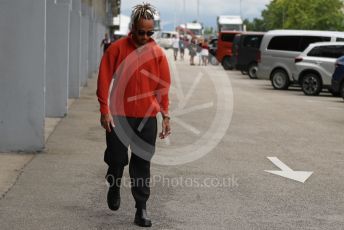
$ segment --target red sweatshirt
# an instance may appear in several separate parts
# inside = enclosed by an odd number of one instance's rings
[[[125,116],[130,117],[150,117],[155,116],[159,112],[168,115],[169,99],[168,95],[170,86],[170,73],[168,63],[165,55],[159,46],[151,39],[145,46],[137,48],[130,35],[117,41],[110,46],[104,54],[101,61],[99,70],[97,94],[100,105],[100,110],[101,114],[108,114]],[[109,91],[112,84],[111,93]]]

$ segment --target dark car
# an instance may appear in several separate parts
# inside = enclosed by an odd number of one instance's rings
[[[338,58],[335,65],[336,66],[333,76],[332,74],[331,90],[332,94],[342,96],[344,100],[344,56],[342,56]]]
[[[234,69],[237,63],[238,53],[239,49],[238,47],[240,42],[241,36],[241,34],[236,34],[233,40],[232,51],[232,55],[230,59],[230,65],[234,67]],[[247,74],[247,72],[242,70],[241,71],[242,74]]]
[[[243,32],[239,31],[221,31],[223,32],[219,32],[218,41],[218,45],[216,53],[216,57],[219,62],[221,63],[225,70],[229,70],[233,69],[233,66],[231,64],[230,59],[232,55],[232,50],[233,40],[236,34],[239,34]]]
[[[232,50],[233,55],[231,60],[236,69],[241,71],[243,73],[248,73],[249,77],[253,79],[258,77],[256,75],[258,63],[259,51],[260,46],[264,33],[260,32],[245,32],[236,36],[233,43]]]

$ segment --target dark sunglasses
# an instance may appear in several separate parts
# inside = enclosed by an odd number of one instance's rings
[[[151,37],[154,33],[154,31],[150,31],[138,30],[137,33],[140,37],[141,36],[148,35],[146,36]]]

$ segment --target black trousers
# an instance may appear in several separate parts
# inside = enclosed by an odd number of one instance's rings
[[[106,141],[107,147],[104,156],[104,160],[109,166],[106,176],[107,181],[110,183],[110,186],[120,186],[124,168],[129,163],[129,170],[132,194],[135,200],[135,208],[146,208],[146,203],[150,194],[149,179],[150,181],[150,161],[155,151],[155,146],[157,134],[157,121],[156,117],[137,118],[131,117],[115,116],[114,118],[115,128],[111,128],[111,132],[106,132]],[[129,145],[132,153],[130,160],[130,164],[128,161],[128,149]]]

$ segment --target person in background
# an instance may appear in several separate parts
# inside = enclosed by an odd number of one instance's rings
[[[182,60],[184,60],[185,46],[185,41],[184,37],[181,37],[179,41],[180,58]]]
[[[202,59],[202,65],[206,65],[205,66],[208,64],[209,48],[207,40],[204,40],[203,44],[202,45],[201,55]]]
[[[189,51],[190,59],[190,65],[195,65],[194,61],[194,57],[196,56],[197,47],[196,40],[194,39],[192,39],[188,47]]]
[[[199,42],[197,46],[197,51],[196,49],[198,60],[198,64],[200,67],[202,60],[201,52],[202,50],[202,42]]]
[[[124,167],[129,164],[129,173],[131,181],[131,192],[134,198],[136,211],[134,221],[136,225],[143,227],[151,227],[152,223],[147,214],[146,204],[150,195],[150,171],[151,159],[154,153],[157,134],[157,114],[162,113],[162,132],[158,135],[162,140],[171,133],[169,111],[169,103],[170,73],[167,59],[163,51],[151,37],[154,33],[154,15],[156,11],[154,7],[148,3],[144,3],[134,6],[131,16],[131,32],[125,37],[113,43],[104,54],[100,63],[97,87],[97,95],[100,106],[100,124],[105,129],[107,147],[104,154],[104,160],[109,166],[105,177],[110,186],[107,195],[107,203],[110,210],[118,210],[120,206],[120,190]],[[128,157],[128,149],[129,145],[131,152],[130,163]]]
[[[103,47],[103,53],[105,53],[105,52],[110,45],[111,45],[111,41],[109,37],[108,33],[105,33],[104,37],[105,36],[101,43],[100,47]]]
[[[172,46],[174,55],[174,59],[176,62],[177,58],[179,49],[179,40],[176,35],[173,35],[172,38]]]

